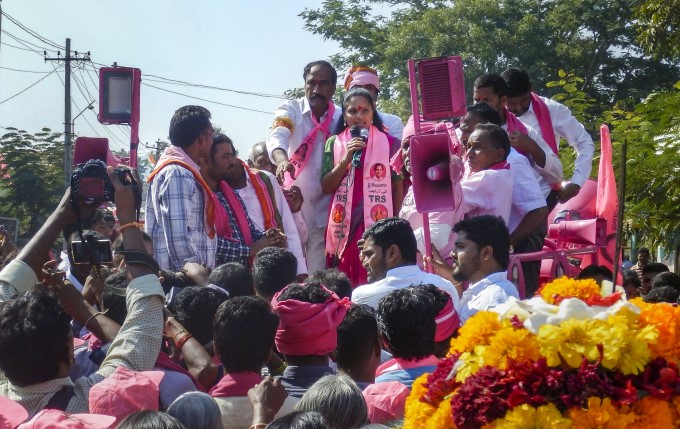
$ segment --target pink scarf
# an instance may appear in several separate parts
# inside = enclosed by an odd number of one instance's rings
[[[339,299],[335,293],[324,288],[331,296],[323,303],[313,304],[292,299],[279,301],[279,296],[287,289],[286,288],[274,295],[271,303],[274,311],[279,315],[280,321],[275,337],[275,343],[279,351],[285,355],[298,356],[305,356],[309,355],[320,356],[326,355],[335,350],[337,343],[337,328],[344,318],[350,303],[348,298]]]
[[[532,92],[531,95],[531,101],[534,113],[537,118],[541,132],[543,138],[555,154],[558,154],[558,146],[556,141],[552,122],[548,107],[542,99],[536,94]]]
[[[229,205],[236,220],[238,226],[244,238],[244,242],[248,246],[252,245],[252,236],[247,219],[247,215],[243,206],[238,200],[234,191],[224,180],[217,182],[220,190],[225,197]],[[227,228],[225,232],[221,237],[231,241],[236,241],[234,237],[228,219],[226,223]],[[224,215],[226,219],[226,211],[218,201],[218,206],[224,210]]]
[[[389,141],[386,135],[374,126],[372,124],[369,129],[369,137],[365,149],[362,172],[363,184],[363,225],[368,228],[380,219],[393,216],[392,192],[391,177],[387,166],[389,162]],[[354,180],[352,176],[348,182],[346,175],[332,197],[328,225],[326,231],[326,253],[333,255],[338,252],[337,256],[341,257],[348,243],[351,220],[352,204],[354,189]],[[349,128],[337,136],[333,147],[335,164],[339,163],[346,154],[347,143],[352,139]],[[374,173],[376,165],[382,165],[384,175],[379,179]],[[356,175],[356,170],[352,169],[349,174]]]
[[[305,167],[310,157],[319,131],[323,132],[323,141],[325,142],[330,135],[330,127],[335,111],[335,105],[331,102],[329,102],[326,114],[326,118],[322,123],[317,121],[313,113],[311,113],[311,119],[314,125],[313,129],[310,132],[303,140],[301,144],[289,159],[290,163],[295,167],[295,178],[299,177],[299,175]],[[292,177],[290,180],[286,180],[286,187],[288,187],[292,184],[293,180]]]
[[[263,380],[262,379],[261,375],[254,372],[244,371],[242,372],[238,372],[225,374],[223,378],[209,391],[210,396],[215,397],[241,397],[248,396],[248,391]]]
[[[493,165],[488,168],[490,170],[509,170],[510,168],[510,164],[506,161],[502,161]]]
[[[435,318],[436,327],[435,342],[441,342],[447,340],[460,326],[460,318],[453,305],[452,299],[450,297],[446,305]]]

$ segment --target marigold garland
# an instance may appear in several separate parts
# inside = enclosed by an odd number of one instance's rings
[[[289,117],[285,116],[280,116],[275,118],[271,128],[274,129],[278,127],[283,127],[288,129],[292,133],[294,132],[294,128],[295,128],[293,120]]]
[[[585,301],[592,297],[601,298],[601,291],[600,287],[594,280],[590,279],[579,280],[566,277],[561,277],[541,287],[537,293],[547,302],[551,304],[558,304],[563,300],[567,298],[577,298]]]

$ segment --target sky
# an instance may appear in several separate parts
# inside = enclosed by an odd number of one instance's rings
[[[64,71],[62,62],[44,62],[43,51],[49,48],[48,57],[55,57],[58,48],[48,45],[48,41],[64,47],[66,38],[71,38],[71,51],[90,52],[92,63],[74,62],[71,82],[72,114],[76,136],[108,137],[112,149],[129,148],[129,127],[117,125],[104,126],[97,121],[98,101],[98,80],[94,70],[106,64],[140,68],[142,72],[140,140],[140,152],[148,152],[144,144],[154,145],[157,139],[167,140],[169,122],[176,108],[189,104],[201,105],[211,110],[213,122],[232,138],[243,156],[253,144],[266,138],[275,108],[285,100],[274,97],[262,97],[174,84],[158,77],[228,89],[281,96],[285,90],[303,86],[302,71],[307,62],[328,58],[339,51],[338,45],[303,29],[304,21],[297,15],[306,8],[318,8],[321,2],[308,0],[283,1],[263,0],[241,2],[214,0],[188,1],[166,0],[120,0],[113,2],[85,0],[5,0],[0,2],[3,12],[47,40],[43,42],[3,17],[0,51],[0,127],[14,127],[36,133],[44,127],[60,132],[64,131]],[[221,105],[163,91],[147,85],[221,103],[268,112],[260,113]],[[92,99],[96,101],[94,110],[84,109]]]

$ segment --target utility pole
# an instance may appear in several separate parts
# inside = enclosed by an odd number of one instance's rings
[[[65,61],[65,77],[64,81],[65,91],[64,107],[65,105],[64,124],[64,186],[66,190],[70,185],[70,179],[72,167],[71,163],[72,159],[71,138],[72,140],[71,127],[71,100],[70,89],[71,67],[71,61],[90,61],[90,51],[80,59],[76,50],[75,57],[71,57],[70,50],[70,45],[71,39],[67,37],[65,47],[65,55],[62,59],[60,52],[57,52],[57,58],[48,58],[45,50],[44,57],[45,61]]]

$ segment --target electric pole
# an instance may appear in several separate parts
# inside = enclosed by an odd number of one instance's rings
[[[60,52],[57,52],[57,58],[48,58],[46,50],[44,53],[45,61],[64,61],[65,65],[65,77],[64,81],[65,91],[65,99],[64,104],[65,108],[64,121],[64,186],[66,190],[70,185],[70,179],[72,167],[71,165],[72,157],[71,141],[72,137],[71,130],[71,100],[70,89],[71,67],[71,61],[90,61],[89,52],[80,59],[77,50],[73,58],[70,53],[70,45],[71,39],[67,37],[65,47],[65,55],[62,59]]]

